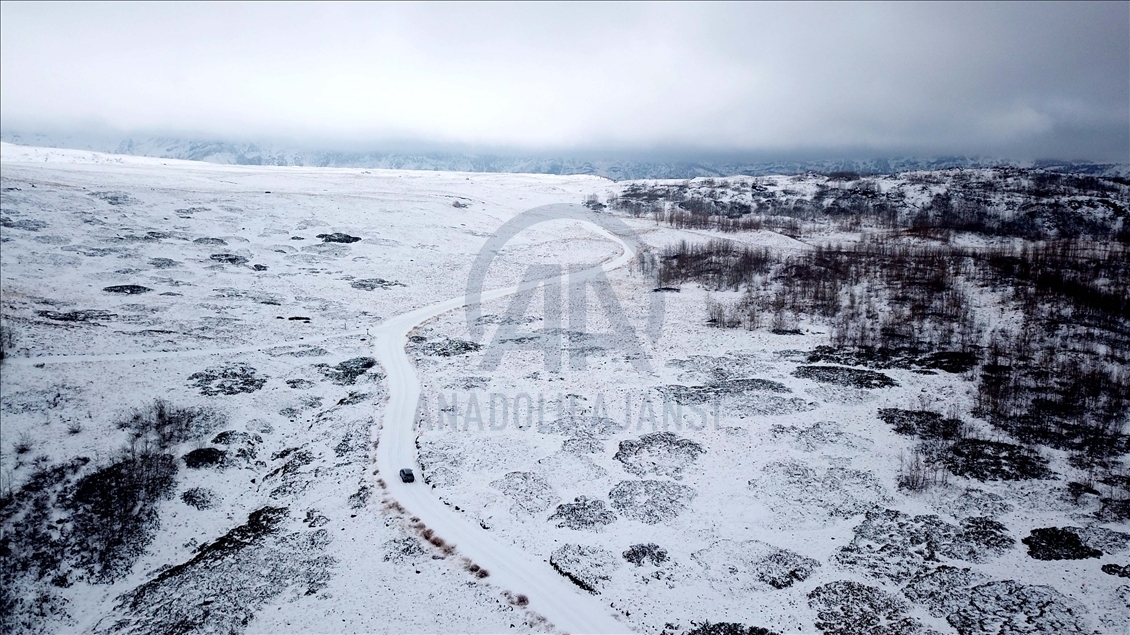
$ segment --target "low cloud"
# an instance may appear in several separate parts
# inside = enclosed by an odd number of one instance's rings
[[[956,4],[550,5],[363,5],[151,4],[77,5],[5,3],[0,10],[0,117],[5,130],[54,127],[247,140],[270,139],[345,149],[403,146],[503,148],[527,152],[601,150],[638,153],[661,147],[676,152],[992,154],[1020,158],[1043,156],[1126,161],[1130,152],[1130,6],[1125,3]]]

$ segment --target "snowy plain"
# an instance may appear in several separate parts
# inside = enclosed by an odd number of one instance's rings
[[[890,387],[860,389],[796,376],[805,351],[824,342],[822,326],[802,323],[797,333],[713,329],[705,324],[706,291],[691,285],[663,294],[662,328],[653,338],[644,333],[657,294],[623,242],[575,221],[555,221],[524,230],[494,256],[483,289],[505,289],[521,282],[531,264],[602,268],[648,363],[643,370],[616,325],[595,289],[565,315],[563,363],[555,368],[534,345],[546,336],[543,288],[536,291],[495,369],[487,360],[515,295],[486,294],[477,319],[462,310],[474,259],[501,224],[534,207],[581,202],[625,186],[594,177],[216,165],[2,144],[2,311],[18,338],[1,377],[4,488],[18,488],[41,466],[87,456],[99,463],[129,440],[113,422],[157,399],[219,413],[214,431],[176,447],[177,457],[211,447],[228,452],[217,466],[179,469],[175,494],[158,505],[159,522],[128,573],[112,581],[53,587],[58,609],[36,621],[44,632],[149,632],[164,626],[162,613],[196,616],[191,607],[212,606],[218,630],[257,632],[684,632],[707,621],[741,623],[783,633],[816,633],[829,605],[871,605],[842,591],[846,582],[896,598],[873,626],[894,633],[1054,632],[1041,614],[1062,618],[1060,632],[1125,633],[1130,619],[1130,586],[1099,569],[1107,560],[1032,560],[1019,541],[1034,528],[1089,523],[1064,497],[1062,481],[975,482],[957,477],[927,494],[905,494],[895,486],[900,459],[912,446],[876,416],[880,408],[968,412],[973,394],[968,376],[889,369]],[[288,510],[281,529],[262,548],[295,555],[279,561],[249,549],[211,574],[180,566],[266,505]],[[937,555],[908,536],[932,527],[956,541],[967,519],[991,517],[1010,539],[991,549],[976,541]],[[944,600],[965,592],[935,580],[938,564],[978,582],[1013,581],[1024,588],[1014,602]],[[713,236],[712,232],[672,229],[641,219],[622,219],[646,248]],[[808,245],[769,230],[729,237],[777,249],[807,249]],[[1095,527],[1123,564],[1130,544],[1109,524]],[[725,384],[741,388],[707,401],[689,397],[686,390]],[[188,490],[208,490],[215,501],[201,510],[185,501]],[[166,596],[147,602],[130,593],[155,581]],[[401,484],[394,470],[414,465],[418,482]]]

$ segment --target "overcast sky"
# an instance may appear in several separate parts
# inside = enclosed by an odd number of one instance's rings
[[[5,131],[108,129],[125,134],[300,143],[323,148],[368,149],[396,146],[509,149],[513,151],[742,152],[764,154],[977,154],[1016,158],[1050,157],[1129,161],[1130,156],[1130,4],[1039,3],[791,4],[393,4],[4,4],[0,13],[0,122]]]

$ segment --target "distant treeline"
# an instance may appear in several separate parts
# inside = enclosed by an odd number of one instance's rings
[[[924,237],[943,238],[958,232],[1033,240],[1085,238],[1130,243],[1130,181],[1124,178],[1066,174],[1010,168],[990,170],[913,173],[889,178],[862,177],[850,172],[776,179],[749,179],[688,181],[680,184],[630,184],[607,202],[612,209],[638,217],[647,216],[676,228],[705,229],[727,232],[772,229],[796,237],[806,224],[856,231],[863,227],[897,230]],[[781,179],[788,186],[806,185],[804,190],[775,187]]]

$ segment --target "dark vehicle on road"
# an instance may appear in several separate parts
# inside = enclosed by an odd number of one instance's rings
[[[415,478],[412,470],[408,468],[402,468],[399,472],[400,479],[405,483],[409,483],[414,482]]]

